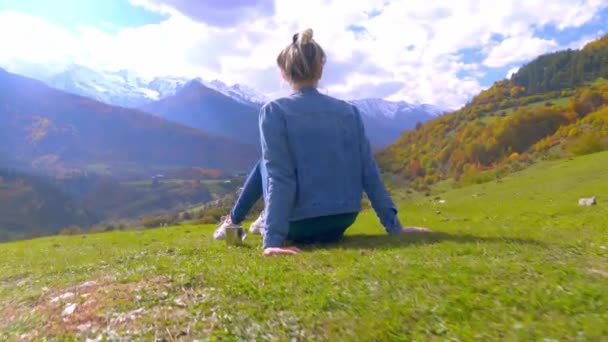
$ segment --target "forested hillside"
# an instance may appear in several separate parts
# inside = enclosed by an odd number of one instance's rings
[[[96,220],[95,216],[85,210],[69,197],[70,196],[48,180],[10,170],[0,170],[0,242],[16,238],[22,238],[57,233],[62,228],[69,225],[87,225],[92,223]]]
[[[450,177],[468,182],[474,181],[481,171],[496,170],[497,175],[522,167],[538,158],[557,158],[600,151],[608,147],[608,34],[602,38],[589,44],[579,51],[568,50],[542,56],[523,67],[508,80],[500,81],[481,93],[461,109],[433,120],[412,131],[404,133],[398,141],[378,154],[379,163],[384,170],[398,175],[412,182],[415,187],[424,188],[428,185]]]

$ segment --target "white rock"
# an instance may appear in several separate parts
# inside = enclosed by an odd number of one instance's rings
[[[91,287],[95,286],[97,283],[94,281],[88,281],[78,286],[79,289]]]
[[[182,298],[183,297],[177,297],[174,299],[174,303],[179,306],[186,306]]]
[[[73,314],[77,306],[77,304],[73,303],[68,305],[63,309],[62,315],[66,316],[69,315]]]
[[[67,292],[59,296],[55,297],[51,299],[51,303],[54,303],[59,301],[60,300],[64,300],[69,299],[73,297],[74,297],[74,293],[70,292]]]
[[[589,206],[596,205],[596,197],[594,196],[590,198],[583,198],[579,199],[579,203],[578,201],[579,206]]]
[[[84,323],[86,324],[81,324],[77,326],[77,330],[81,331],[79,332],[84,332],[90,329],[91,327],[91,323]]]

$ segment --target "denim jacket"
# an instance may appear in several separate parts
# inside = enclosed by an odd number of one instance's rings
[[[289,96],[269,102],[261,108],[259,124],[261,138],[262,156],[261,166],[264,191],[266,232],[264,239],[264,247],[283,247],[289,228],[289,222],[314,217],[359,212],[364,190],[367,195],[379,219],[388,233],[396,233],[401,226],[398,220],[396,207],[382,181],[378,167],[374,159],[359,110],[351,104],[320,93],[313,87],[303,89]]]

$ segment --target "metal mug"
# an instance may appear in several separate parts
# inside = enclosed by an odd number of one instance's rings
[[[243,245],[246,235],[245,231],[243,227],[237,226],[230,226],[225,228],[226,238],[226,242],[228,245],[239,246]]]

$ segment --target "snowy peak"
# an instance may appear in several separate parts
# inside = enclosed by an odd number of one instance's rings
[[[228,85],[218,80],[206,81],[200,78],[191,79],[182,77],[170,76],[146,79],[131,71],[127,70],[110,71],[104,70],[97,71],[80,65],[71,65],[65,71],[41,80],[53,87],[69,92],[95,99],[103,102],[121,106],[135,108],[174,95],[189,82],[196,81],[229,97],[241,103],[252,105],[262,104],[268,101],[267,97],[251,88],[240,84]]]
[[[240,84],[236,84],[229,86],[223,82],[218,80],[213,80],[209,82],[200,81],[208,87],[213,89],[242,103],[247,104],[263,104],[269,100],[266,96],[249,87]]]
[[[411,114],[425,114],[429,116],[436,116],[441,114],[445,111],[438,107],[426,104],[416,105],[401,101],[397,102],[374,98],[369,99],[353,100],[349,102],[353,104],[364,114],[368,116],[395,119],[396,117]]]
[[[72,65],[66,70],[47,79],[42,80],[51,86],[68,92],[92,98],[99,101],[125,107],[136,107],[148,102],[156,100],[160,98],[162,94],[156,89],[149,87],[149,82],[134,73],[124,70],[113,72],[108,71],[104,72],[97,71],[78,65]]]

